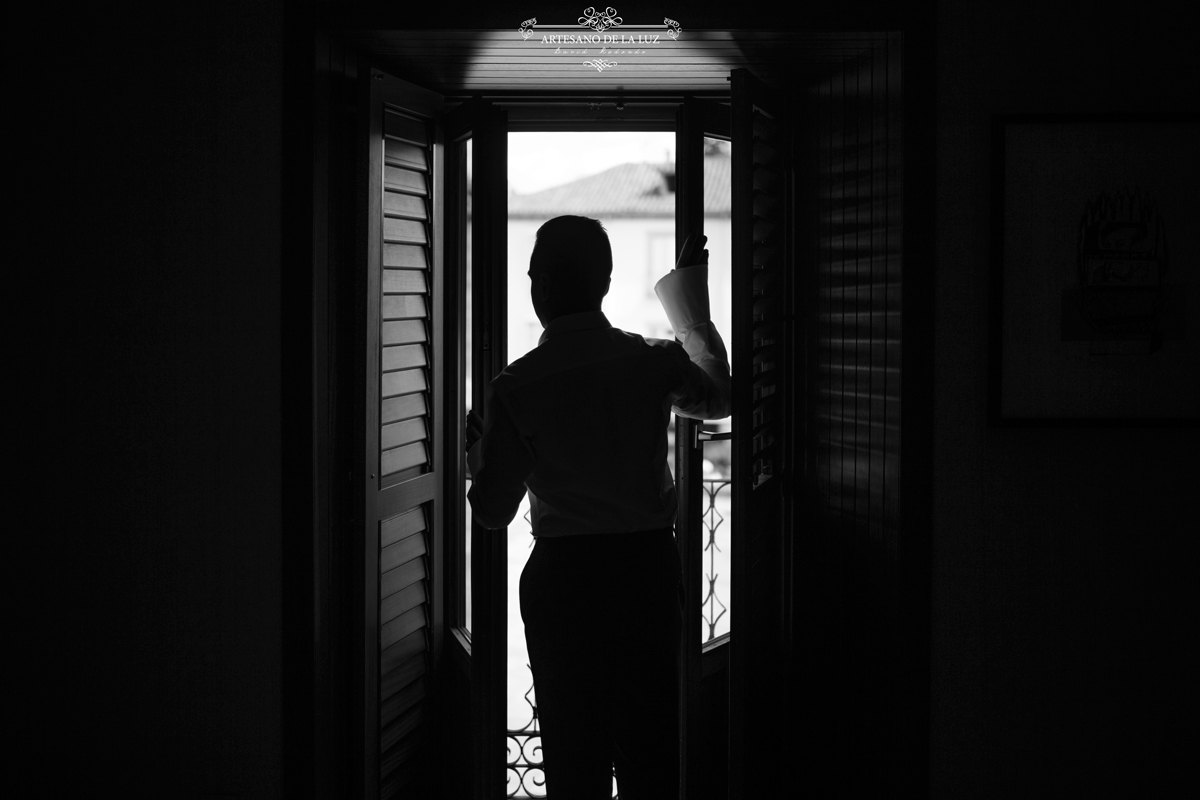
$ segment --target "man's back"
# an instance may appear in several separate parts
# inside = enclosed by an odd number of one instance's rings
[[[641,531],[672,526],[677,500],[667,461],[666,429],[671,411],[702,419],[719,419],[729,414],[729,368],[725,347],[707,315],[707,270],[704,266],[670,272],[655,288],[684,344],[640,337],[611,327],[600,310],[558,316],[547,325],[538,347],[509,366],[489,385],[488,433],[471,452],[472,473],[477,479],[469,495],[478,520],[491,528],[508,524],[528,486],[534,535],[547,537]]]
[[[563,325],[551,325],[539,346],[509,366],[496,380],[493,388],[533,458],[533,470],[525,481],[530,491],[534,535],[545,536],[627,532],[663,528],[673,523],[676,507],[675,489],[667,464],[667,429],[676,388],[686,381],[687,355],[677,343],[645,338],[610,327],[602,313],[594,312],[561,318]]]

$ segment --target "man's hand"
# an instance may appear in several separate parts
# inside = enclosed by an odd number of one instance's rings
[[[468,452],[472,447],[483,435],[483,420],[473,409],[468,411],[465,430],[465,447]]]
[[[695,236],[688,234],[685,238],[675,269],[680,269],[692,266],[707,265],[710,253],[704,247],[707,241],[707,237],[703,235]]]

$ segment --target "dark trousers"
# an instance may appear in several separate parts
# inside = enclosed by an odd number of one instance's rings
[[[677,655],[681,628],[680,566],[673,533],[670,529],[623,534],[538,538],[520,580],[520,599],[541,731],[547,796],[555,800],[598,800],[611,798],[613,767],[622,800],[674,800],[679,794],[679,748]]]

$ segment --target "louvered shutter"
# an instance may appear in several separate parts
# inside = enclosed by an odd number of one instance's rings
[[[730,682],[730,776],[732,796],[782,796],[779,734],[787,720],[782,716],[788,686],[785,661],[787,644],[785,604],[786,507],[790,500],[790,475],[784,463],[789,410],[785,374],[791,329],[789,303],[789,247],[786,239],[789,179],[783,103],[745,69],[732,71],[732,105],[733,433],[733,508]]]
[[[797,565],[804,581],[804,604],[797,604],[797,627],[811,653],[804,666],[806,684],[820,689],[805,704],[810,722],[801,743],[815,792],[907,797],[922,793],[923,747],[929,730],[922,698],[927,689],[928,604],[928,528],[920,522],[921,496],[901,488],[922,485],[928,472],[912,460],[902,463],[901,385],[923,391],[922,370],[911,371],[913,331],[923,326],[903,323],[905,296],[914,284],[906,277],[903,209],[907,193],[903,171],[905,126],[901,111],[901,49],[893,34],[833,70],[807,92],[815,194],[812,271],[806,293],[808,329],[806,528]],[[906,418],[924,419],[925,404],[905,400]],[[929,279],[930,262],[918,260],[916,286]],[[908,449],[908,459],[921,458],[921,446]],[[922,349],[915,361],[927,365],[930,354]]]
[[[442,253],[437,235],[441,219],[441,150],[436,124],[441,98],[374,71],[371,75],[366,167],[367,175],[364,342],[363,564],[362,725],[365,796],[386,798],[428,789],[437,778],[428,769],[436,748],[430,686],[439,644],[440,599],[438,595],[443,445],[438,406],[442,381]]]
[[[432,253],[430,242],[432,147],[427,123],[390,109],[384,111],[384,161],[382,215],[382,269],[380,273],[380,424],[379,451],[381,486],[391,486],[430,470],[429,424],[432,406],[430,349],[434,337],[429,316],[432,298],[430,272]]]

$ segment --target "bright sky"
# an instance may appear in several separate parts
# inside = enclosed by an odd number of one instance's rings
[[[671,132],[509,132],[509,173],[510,189],[518,194],[529,194],[599,172],[620,164],[642,162],[661,163],[674,158],[675,134]]]

